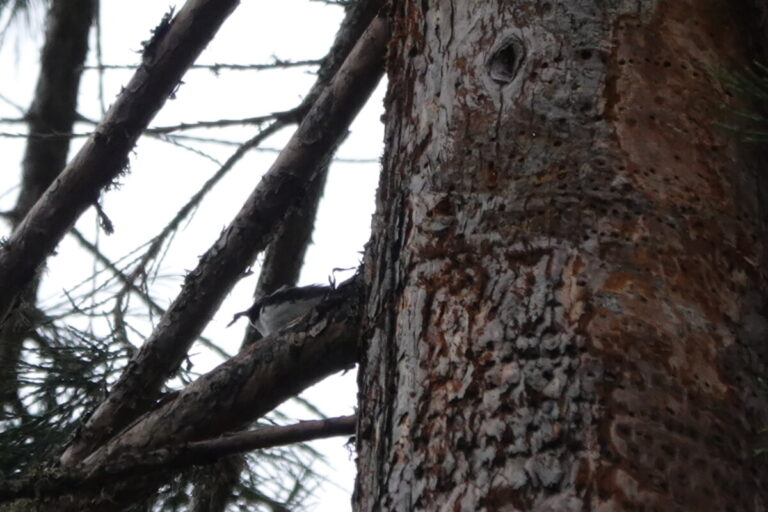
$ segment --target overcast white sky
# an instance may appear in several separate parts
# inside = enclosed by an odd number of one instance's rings
[[[337,156],[348,159],[370,159],[374,162],[336,162],[332,169],[300,284],[325,283],[334,267],[356,267],[369,234],[383,130],[380,121],[383,90],[381,86],[353,126],[351,134]],[[108,192],[103,199],[104,209],[115,225],[115,235],[98,235],[102,251],[116,259],[155,235],[199,186],[219,168],[217,164],[196,154],[155,139],[142,138],[131,158],[130,173],[123,177],[119,189]],[[197,63],[266,63],[276,57],[293,60],[320,58],[328,50],[343,13],[341,9],[308,0],[243,1]],[[188,72],[175,100],[169,101],[152,125],[255,116],[296,106],[315,79],[306,68],[290,71],[221,71],[218,76],[200,69]],[[176,296],[183,273],[194,268],[199,257],[213,242],[276,157],[272,152],[255,152],[243,159],[215,190],[175,240],[161,270],[166,277],[153,291],[165,306]],[[102,0],[103,61],[108,64],[137,64],[141,45],[171,3],[154,0]],[[0,49],[0,96],[26,108],[31,100],[38,69],[38,52],[43,40],[39,30],[11,30]],[[349,496],[355,471],[343,438],[312,443],[329,457],[329,468],[315,467],[336,483],[319,490],[310,511],[349,511]],[[64,240],[56,256],[49,260],[47,279],[40,295],[43,305],[61,303],[65,291],[91,274],[94,262],[71,240]],[[244,323],[225,329],[234,312],[248,308],[256,280],[256,275],[241,282],[204,332],[234,354],[241,341]],[[356,384],[354,372],[344,376],[334,376],[304,394],[328,415],[351,414],[355,403]],[[17,186],[25,139],[0,137],[3,171],[0,175],[0,210],[10,210],[17,194],[4,192]],[[85,71],[79,102],[79,112],[92,119],[101,118],[96,71]],[[131,75],[132,71],[107,71],[104,83],[105,99],[108,106]],[[255,134],[253,127],[193,132],[200,136],[241,142]],[[195,372],[206,372],[221,361],[196,344],[192,349]],[[208,143],[199,147],[223,162],[236,148]],[[87,212],[76,226],[90,237],[96,236],[97,228],[93,212]],[[0,100],[0,118],[20,118],[20,112],[7,102]],[[24,133],[24,124],[0,122],[0,133]],[[291,133],[286,131],[269,140],[265,146],[279,149]],[[308,412],[291,405],[284,410],[300,418],[310,418]],[[78,133],[90,130],[90,125],[77,125]],[[148,334],[152,327],[147,323],[141,333]],[[78,149],[81,139],[76,141],[71,155]]]

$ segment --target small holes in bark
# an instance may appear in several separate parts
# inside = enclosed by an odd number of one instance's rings
[[[508,36],[493,50],[487,64],[488,72],[492,80],[502,85],[509,84],[513,80],[519,69],[524,57],[524,46],[519,38],[512,36]]]

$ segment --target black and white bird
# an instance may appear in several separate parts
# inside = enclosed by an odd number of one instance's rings
[[[332,290],[331,286],[315,285],[301,287],[284,287],[255,301],[253,305],[247,310],[236,314],[229,325],[232,325],[240,316],[247,316],[253,327],[257,329],[262,336],[267,336],[287,326],[292,322],[304,316],[320,303]]]

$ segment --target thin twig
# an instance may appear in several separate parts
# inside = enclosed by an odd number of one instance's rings
[[[207,70],[217,73],[223,70],[246,71],[256,71],[280,69],[284,69],[296,67],[301,67],[316,66],[321,64],[322,59],[312,59],[296,61],[289,61],[278,59],[271,63],[251,64],[217,63],[211,64],[196,64],[191,66],[190,69]],[[126,64],[122,65],[107,65],[85,66],[83,70],[96,70],[100,71],[109,70],[134,70],[140,67],[140,64]]]
[[[287,112],[278,112],[265,115],[239,119],[224,119],[209,121],[202,121],[190,123],[182,123],[175,125],[148,128],[145,133],[154,134],[165,134],[180,131],[203,128],[215,128],[240,125],[258,125],[276,119],[284,117],[289,117],[293,114],[288,110]]]
[[[127,289],[138,296],[155,314],[163,315],[166,310],[159,305],[141,288],[134,284],[133,273],[127,277],[111,260],[101,253],[99,249],[82,235],[77,229],[73,228],[70,232],[80,244],[93,255],[101,263],[111,271],[116,278],[122,282],[124,286],[123,290]],[[225,360],[231,358],[232,356],[209,339],[201,335],[198,339],[203,345],[212,350]]]

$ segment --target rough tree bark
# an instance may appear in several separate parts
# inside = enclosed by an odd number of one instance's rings
[[[393,1],[394,39],[389,49],[386,148],[373,237],[366,254],[367,338],[360,375],[361,397],[358,432],[359,472],[354,501],[356,510],[573,511],[758,511],[768,506],[766,463],[753,455],[758,433],[768,423],[768,402],[760,380],[766,370],[765,199],[764,156],[718,126],[729,107],[744,106],[709,73],[713,69],[740,70],[761,54],[748,3],[715,0],[647,1]]]

